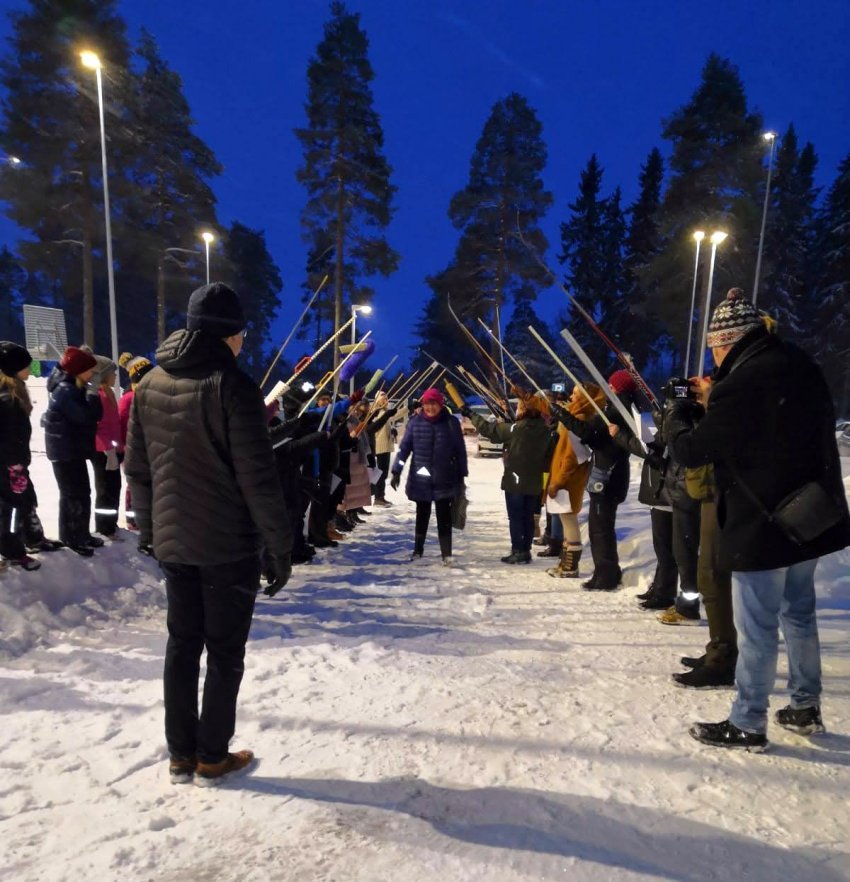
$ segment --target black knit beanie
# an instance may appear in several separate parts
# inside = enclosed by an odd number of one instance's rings
[[[24,347],[10,341],[0,341],[0,371],[6,375],[14,377],[17,373],[30,365],[32,361],[31,355]]]
[[[192,294],[189,301],[187,319],[187,330],[201,330],[218,337],[226,337],[234,335],[243,330],[247,325],[239,297],[233,289],[222,283],[216,282],[197,289]]]

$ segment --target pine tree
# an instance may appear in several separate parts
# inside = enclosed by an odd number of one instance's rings
[[[316,259],[327,243],[333,243],[333,279],[334,329],[343,324],[344,307],[349,303],[368,303],[374,293],[365,280],[377,274],[387,277],[396,270],[399,258],[384,236],[394,211],[392,201],[396,189],[390,182],[391,169],[383,154],[384,138],[380,119],[374,107],[371,85],[375,75],[368,58],[368,38],[360,26],[360,15],[348,12],[343,2],[331,2],[331,16],[324,29],[324,36],[308,68],[307,127],[295,130],[304,151],[304,163],[296,175],[307,191],[308,199],[301,216],[304,237],[310,248],[307,289],[313,287]],[[339,363],[338,339],[334,347],[334,365]]]
[[[493,106],[471,159],[468,184],[452,198],[448,214],[460,237],[452,262],[443,272],[427,280],[438,298],[450,295],[456,312],[474,328],[476,318],[483,318],[495,332],[497,315],[513,301],[523,298],[534,299],[548,281],[547,274],[531,251],[517,237],[517,226],[536,254],[542,256],[549,245],[538,224],[554,200],[541,179],[547,158],[541,123],[525,98],[513,92]]]
[[[650,316],[648,306],[650,295],[642,283],[641,274],[652,260],[660,253],[662,243],[659,227],[659,219],[664,171],[664,163],[660,151],[654,147],[641,168],[639,179],[639,195],[627,212],[629,223],[625,243],[624,272],[624,302],[628,309],[629,326],[623,335],[626,346],[638,365],[646,367],[653,354],[654,345],[661,333],[661,328]]]
[[[148,321],[151,311],[147,306],[156,302],[156,336],[159,343],[165,338],[166,308],[184,311],[189,292],[205,278],[204,258],[198,241],[201,227],[216,228],[215,197],[208,183],[222,171],[211,149],[194,132],[190,108],[183,93],[181,77],[162,59],[153,36],[143,29],[136,52],[140,70],[134,79],[130,102],[129,124],[133,131],[134,152],[128,159],[128,175],[136,186],[123,214],[125,232],[119,237],[117,250],[126,286],[133,276],[145,293],[135,299],[147,305],[133,316],[133,322]],[[121,298],[124,309],[134,298]],[[169,278],[176,279],[169,293],[167,284]]]
[[[102,60],[110,152],[121,153],[126,131],[123,125],[129,54],[124,23],[117,13],[115,0],[31,0],[28,10],[13,13],[9,53],[0,64],[0,81],[4,94],[0,124],[0,147],[23,160],[15,175],[3,175],[0,194],[7,205],[6,214],[17,224],[34,235],[36,241],[20,246],[27,269],[42,276],[44,284],[57,290],[60,305],[72,307],[67,323],[74,337],[82,336],[91,346],[95,341],[95,276],[104,276],[101,162],[97,91],[93,74],[81,66],[78,52],[82,46],[96,50]],[[67,283],[60,251],[70,248],[81,266]],[[120,195],[119,177],[112,162],[110,177],[114,197]],[[82,327],[72,298],[80,292],[82,296]]]
[[[0,252],[0,340],[9,340],[23,345],[24,331],[22,316],[23,291],[27,280],[27,275],[16,256],[4,245]]]
[[[730,236],[717,252],[714,291],[723,291],[735,284],[747,288],[753,276],[760,226],[764,183],[762,125],[761,117],[748,109],[744,87],[736,67],[728,60],[711,53],[702,71],[701,82],[689,102],[666,120],[662,136],[671,142],[670,181],[661,203],[660,228],[664,247],[639,275],[647,293],[650,312],[666,328],[678,351],[684,352],[694,271],[694,243],[691,234],[697,229],[726,231]]]
[[[510,320],[504,330],[503,341],[506,348],[523,366],[532,379],[544,389],[550,388],[552,382],[564,382],[563,373],[550,356],[528,330],[529,326],[534,327],[552,349],[562,355],[563,343],[560,337],[556,341],[549,328],[536,313],[530,298],[521,298],[517,302]],[[529,382],[510,361],[506,360],[505,367],[509,377],[523,387],[528,388]]]
[[[818,191],[813,182],[817,159],[812,143],[807,143],[800,151],[795,129],[791,124],[783,137],[777,152],[775,174],[772,183],[764,249],[763,272],[757,304],[778,321],[781,334],[789,339],[800,339],[810,310],[810,253],[814,244],[814,224]]]
[[[229,268],[229,281],[238,293],[248,320],[247,330],[239,365],[259,382],[262,378],[271,360],[268,353],[269,334],[272,323],[281,305],[279,296],[283,286],[279,270],[267,249],[264,232],[250,229],[239,222],[234,221],[225,240],[225,253]]]
[[[625,224],[620,204],[619,187],[607,198],[601,196],[603,171],[594,153],[580,176],[578,199],[569,205],[571,217],[561,224],[561,252],[558,259],[565,267],[566,286],[577,301],[618,345],[623,342],[616,339],[623,330],[622,294],[624,285],[623,247],[625,232]],[[613,356],[607,346],[575,309],[569,306],[560,318],[600,370],[605,370]]]
[[[818,235],[816,247],[817,275],[818,282],[814,300],[818,304],[809,332],[811,349],[816,352],[833,390],[838,409],[841,414],[850,413],[850,153],[839,165],[837,176],[830,189],[818,221]]]

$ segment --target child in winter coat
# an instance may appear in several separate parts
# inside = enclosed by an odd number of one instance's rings
[[[108,357],[96,355],[100,384],[98,391],[102,408],[102,416],[97,426],[95,442],[96,451],[92,460],[95,483],[95,531],[105,537],[113,540],[118,538],[117,525],[121,488],[120,464],[123,459],[124,445],[122,438],[118,403],[115,398],[114,384],[117,367]]]
[[[97,361],[93,355],[80,348],[69,346],[48,379],[49,404],[43,419],[47,457],[51,461],[60,494],[59,505],[59,519],[60,539],[70,548],[82,556],[91,557],[94,548],[103,546],[103,540],[90,535],[91,489],[86,461],[94,456],[97,425],[102,415],[102,406],[98,390],[99,382],[88,385],[96,373]]]
[[[118,404],[118,408],[120,427],[120,443],[123,450],[126,446],[128,427],[132,404],[136,388],[144,376],[154,368],[152,362],[143,356],[134,356],[128,352],[124,352],[119,358],[119,366],[127,371],[130,381],[130,388],[125,391]],[[128,530],[137,530],[133,509],[131,491],[128,483],[125,492],[125,513]]]

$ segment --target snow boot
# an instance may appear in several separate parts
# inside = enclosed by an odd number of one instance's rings
[[[41,552],[48,553],[56,551],[64,547],[64,544],[58,541],[46,539],[43,539],[31,545],[27,544],[27,551],[31,553],[39,553]]]
[[[693,669],[696,669],[704,665],[706,660],[706,656],[704,653],[702,656],[696,657],[691,657],[687,656],[681,657],[680,662],[683,666]]]
[[[83,557],[92,557],[94,553],[94,549],[88,545],[68,545],[67,547],[72,551]]]
[[[539,557],[553,557],[560,558],[563,550],[563,540],[554,539],[550,539],[549,544],[536,554]]]
[[[88,546],[92,548],[102,548],[105,544],[105,540],[95,536],[90,535],[83,540],[83,544]]]
[[[501,562],[512,565],[519,564],[527,564],[531,562],[531,557],[530,552],[525,552],[513,548],[510,554],[501,558]]]
[[[215,786],[221,782],[224,777],[245,769],[254,761],[254,753],[249,750],[242,750],[234,753],[228,753],[225,759],[216,763],[208,763],[198,762],[195,771],[195,783],[200,786]]]
[[[438,536],[443,565],[448,566],[452,566],[452,537],[451,533],[443,534]]]
[[[171,784],[182,784],[191,783],[193,777],[196,769],[197,763],[196,758],[187,758],[172,756],[169,761],[169,776]]]
[[[581,546],[567,546],[562,551],[559,562],[555,567],[547,569],[547,574],[556,578],[579,578],[579,564],[582,554],[582,550]]]
[[[711,665],[703,665],[690,671],[679,673],[674,673],[672,677],[676,684],[684,688],[703,689],[714,689],[734,686],[735,678],[734,668],[718,667]]]
[[[41,568],[41,563],[34,558],[27,555],[24,555],[16,559],[11,560],[11,565],[20,567],[26,571],[35,571]]]
[[[738,749],[743,749],[749,752],[759,753],[764,751],[768,745],[765,733],[752,733],[739,729],[727,719],[719,723],[708,723],[696,722],[689,730],[689,734],[696,740],[707,745]]]
[[[826,731],[822,721],[821,713],[819,707],[799,708],[794,708],[790,705],[776,711],[775,720],[780,726],[801,735],[810,735],[822,733]]]
[[[536,546],[547,546],[553,541],[552,538],[548,533],[544,533],[544,534],[536,538],[534,538],[532,544]]]

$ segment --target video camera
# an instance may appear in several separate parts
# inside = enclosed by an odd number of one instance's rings
[[[691,384],[689,379],[681,377],[674,377],[669,379],[663,389],[664,398],[669,401],[686,400],[696,401],[697,397],[695,392],[691,390]]]

